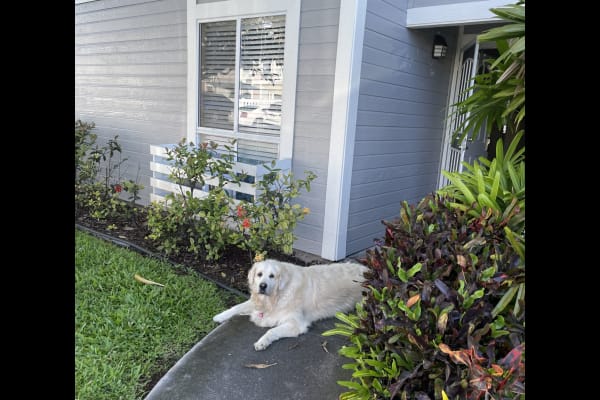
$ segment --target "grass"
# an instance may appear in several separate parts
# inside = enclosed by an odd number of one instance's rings
[[[147,395],[147,386],[153,376],[162,375],[198,341],[217,325],[212,320],[212,316],[226,308],[226,299],[229,294],[220,290],[213,284],[193,274],[177,274],[172,265],[124,249],[80,231],[76,231],[75,250],[75,297],[76,309],[75,370],[76,400],[103,399],[140,399]],[[165,285],[164,287],[142,284],[134,279],[135,274]]]

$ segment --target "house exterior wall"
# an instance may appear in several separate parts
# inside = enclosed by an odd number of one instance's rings
[[[383,226],[380,221],[398,218],[401,202],[405,200],[413,204],[435,189],[439,168],[445,114],[457,33],[457,28],[410,30],[406,28],[407,0],[394,1],[369,0],[367,4],[366,26],[364,39],[350,198],[346,250],[348,255],[372,246],[375,238],[383,237]],[[445,37],[449,47],[449,56],[435,61],[431,56],[433,36],[438,31]]]
[[[186,53],[186,0],[149,1],[145,0],[99,0],[75,5],[75,119],[96,123],[97,143],[102,145],[118,134],[124,157],[128,159],[121,170],[122,179],[135,179],[139,169],[139,182],[145,186],[140,203],[148,204],[150,191],[149,144],[174,143],[185,137],[186,117]]]
[[[465,3],[479,1],[483,0],[408,0],[407,8],[411,8],[424,7],[433,6],[453,4],[460,3]]]
[[[296,104],[294,141],[292,165],[295,176],[299,178],[304,176],[304,170],[310,170],[318,176],[311,184],[311,191],[303,194],[296,199],[298,203],[310,208],[311,212],[298,225],[295,231],[297,237],[295,248],[314,254],[320,254],[322,244],[328,163],[330,142],[334,79],[337,46],[340,0],[303,0],[301,7],[298,67],[298,76],[296,86]]]
[[[148,204],[151,190],[149,179],[152,174],[149,168],[151,144],[175,143],[186,136],[187,53],[186,0],[147,1],[143,0],[99,0],[75,5],[75,118],[95,123],[99,144],[103,144],[116,135],[123,148],[123,157],[128,159],[121,171],[123,179],[135,179],[139,169],[139,182],[145,186],[140,203]],[[340,0],[302,0],[294,129],[293,168],[296,177],[303,178],[305,170],[312,170],[318,177],[311,185],[311,191],[298,197],[296,201],[312,211],[297,226],[295,248],[320,255],[322,238],[334,80]]]

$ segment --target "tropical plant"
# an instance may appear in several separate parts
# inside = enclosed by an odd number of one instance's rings
[[[502,26],[493,28],[478,36],[479,41],[495,41],[500,54],[498,58],[489,61],[489,71],[476,76],[472,85],[464,91],[471,93],[466,99],[453,105],[455,114],[463,116],[462,120],[454,133],[456,141],[460,143],[469,133],[473,139],[480,131],[483,126],[486,132],[490,132],[494,125],[500,131],[506,130],[505,134],[510,138],[524,128],[525,114],[525,1],[521,0],[515,4],[497,8],[492,8],[491,11],[508,23]],[[510,140],[504,142],[509,145]]]
[[[514,231],[521,232],[525,229],[525,163],[524,159],[525,147],[519,145],[524,132],[519,132],[512,141],[505,152],[502,138],[496,142],[496,155],[491,161],[482,156],[471,164],[463,162],[464,170],[460,172],[441,171],[452,183],[438,190],[438,193],[447,195],[453,200],[448,204],[453,207],[469,213],[473,217],[479,217],[486,208],[490,209]]]
[[[386,223],[385,241],[367,252],[366,264],[371,268],[365,275],[365,298],[356,307],[356,313],[338,313],[336,326],[323,335],[345,335],[351,343],[340,348],[340,354],[353,360],[342,367],[353,371],[351,380],[337,383],[351,390],[342,395],[340,399],[443,399],[516,398],[524,394],[525,371],[524,297],[515,296],[525,278],[524,256],[512,243],[508,236],[506,227],[488,213],[472,218],[468,212],[450,206],[446,198],[436,194],[425,197],[416,207],[403,203],[399,220]]]

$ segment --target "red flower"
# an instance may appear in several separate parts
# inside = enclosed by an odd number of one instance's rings
[[[114,186],[114,190],[116,193],[120,193],[122,190],[122,186],[119,184],[115,184]]]
[[[243,207],[242,205],[238,205],[237,208],[237,216],[240,217],[244,217],[246,215],[246,211]]]
[[[244,228],[248,228],[252,225],[251,224],[248,218],[245,218],[242,223],[242,225]]]

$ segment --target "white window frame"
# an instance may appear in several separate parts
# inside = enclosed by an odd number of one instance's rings
[[[187,141],[198,145],[200,136],[204,134],[224,136],[264,142],[279,143],[279,160],[292,159],[296,87],[298,49],[301,0],[230,0],[196,4],[196,0],[187,0],[187,65],[188,69],[187,92]],[[256,135],[202,127],[198,127],[199,117],[198,105],[199,99],[199,73],[200,69],[199,50],[200,23],[236,19],[238,25],[241,18],[248,18],[276,14],[286,14],[284,54],[284,72],[282,96],[282,110],[280,134],[279,138],[272,138]],[[237,91],[234,112],[236,116],[239,103]],[[239,84],[239,69],[236,73],[236,89]],[[239,44],[239,36],[236,40]]]

